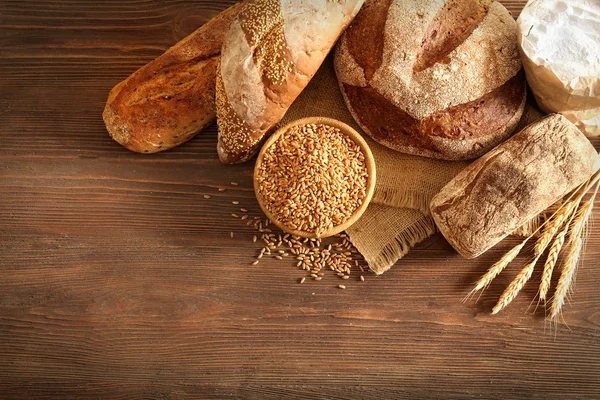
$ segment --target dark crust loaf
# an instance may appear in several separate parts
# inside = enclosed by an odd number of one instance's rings
[[[229,26],[242,7],[242,2],[222,12],[156,59],[135,72],[111,91],[103,115],[108,132],[112,138],[130,150],[141,153],[155,153],[169,149],[186,142],[216,119],[215,98],[215,87],[217,64],[224,36]]]
[[[438,228],[453,247],[466,258],[474,258],[485,252],[532,218],[545,210],[569,192],[590,178],[600,167],[600,156],[583,134],[562,115],[553,114],[529,126],[473,163],[460,173],[435,196],[430,205],[431,212]]]
[[[433,158],[452,159],[470,159],[479,157],[506,139],[512,133],[524,109],[526,88],[522,71],[500,87],[477,100],[440,111],[421,120],[416,119],[396,107],[371,87],[361,87],[344,85],[341,89],[348,104],[352,104],[351,111],[358,124],[369,133],[373,139],[389,148],[407,153]],[[453,148],[456,158],[448,151]]]
[[[471,0],[451,0],[446,3],[443,8],[439,11],[429,27],[423,39],[421,51],[418,55],[413,68],[415,72],[423,71],[438,62],[447,62],[448,55],[464,41],[482,21],[488,10],[491,1]]]
[[[380,0],[378,1],[366,1],[361,10],[356,17],[344,36],[344,40],[347,40],[350,52],[355,61],[363,68],[365,76],[368,80],[372,79],[373,75],[381,66],[384,48],[384,29],[389,8],[393,0]],[[365,46],[365,38],[369,38],[369,43]]]
[[[508,138],[513,132],[525,108],[526,85],[516,46],[516,24],[505,9],[491,0],[447,0],[440,9],[427,17],[427,3],[414,1],[407,6],[400,0],[368,0],[344,35],[336,51],[335,65],[339,83],[347,105],[356,121],[373,139],[389,148],[406,153],[447,160],[461,160],[477,158]],[[407,45],[417,34],[405,29],[408,25],[402,20],[400,27],[390,23],[401,18],[414,18],[417,22],[411,26],[426,25],[420,45]],[[502,42],[488,36],[469,38],[481,24],[487,24],[486,32],[501,30]],[[462,78],[456,81],[454,90],[438,95],[437,82],[444,84],[456,74],[462,74]],[[477,74],[471,75],[461,69],[468,62],[481,64]],[[466,39],[478,44],[461,48]],[[412,8],[414,12],[399,18],[398,13],[405,13]],[[438,68],[435,72],[432,67],[447,64],[446,70]],[[460,101],[453,99],[453,93],[461,93]],[[404,67],[405,61],[411,64],[408,70]],[[486,20],[491,8],[494,14]],[[501,79],[495,70],[504,74]],[[412,105],[405,109],[407,101]]]

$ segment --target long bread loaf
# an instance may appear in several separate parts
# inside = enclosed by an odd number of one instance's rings
[[[460,173],[433,198],[430,206],[432,214],[438,228],[453,247],[466,258],[474,258],[485,252],[532,218],[545,210],[569,192],[590,178],[600,167],[600,156],[586,137],[562,115],[553,114],[529,126],[476,161]]]
[[[136,71],[128,78],[116,86],[110,93],[103,115],[108,132],[112,138],[130,150],[141,153],[154,153],[166,150],[186,142],[216,119],[215,101],[215,78],[218,59],[225,34],[231,22],[238,14],[244,4],[240,3],[231,7],[215,17],[153,61]]]

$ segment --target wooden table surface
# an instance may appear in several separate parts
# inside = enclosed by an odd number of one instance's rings
[[[545,322],[543,310],[528,310],[536,292],[538,274],[506,312],[491,317],[491,308],[520,265],[515,263],[477,302],[461,302],[475,280],[515,242],[510,239],[477,260],[462,260],[439,235],[425,242],[382,277],[368,276],[363,284],[354,276],[341,291],[337,277],[297,284],[301,273],[291,262],[266,261],[255,267],[249,266],[260,247],[252,243],[253,230],[229,215],[237,209],[230,202],[237,200],[255,216],[260,212],[251,186],[252,165],[223,166],[217,160],[215,126],[174,151],[149,156],[130,153],[109,138],[100,115],[110,88],[226,7],[232,1],[0,0],[0,399],[181,399],[185,398],[248,399],[316,398],[339,399],[441,398],[526,399],[600,399],[600,267],[600,228],[596,227],[587,246],[587,261],[578,273],[576,290],[559,326]],[[504,2],[516,17],[524,2]]]

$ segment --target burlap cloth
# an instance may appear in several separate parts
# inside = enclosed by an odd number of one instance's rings
[[[381,274],[388,270],[415,245],[434,234],[436,230],[433,220],[429,214],[429,204],[431,199],[449,181],[469,163],[445,161],[403,154],[387,148],[371,140],[356,123],[345,105],[333,68],[333,57],[329,56],[306,88],[287,112],[280,126],[304,117],[319,116],[334,118],[348,124],[361,133],[368,142],[375,159],[377,170],[377,181],[373,200],[364,214],[355,224],[346,231],[351,241],[364,257],[373,272]],[[523,126],[532,120],[537,119],[542,115],[531,109],[526,120],[521,122]]]

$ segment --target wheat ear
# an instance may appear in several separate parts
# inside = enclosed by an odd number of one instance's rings
[[[475,287],[470,294],[472,294],[478,291],[486,288],[492,281],[492,280],[504,270],[508,264],[514,260],[520,252],[526,243],[526,240],[520,244],[516,246],[508,252],[486,272],[486,274],[480,278]]]
[[[578,210],[569,234],[569,241],[573,241],[578,238],[581,237],[592,213],[594,202],[594,197],[592,197],[581,206]]]
[[[534,245],[534,260],[525,266],[522,270],[502,294],[497,304],[493,309],[492,314],[496,314],[511,303],[531,277],[537,262],[544,252],[555,235],[566,219],[571,213],[574,207],[574,202],[568,202],[559,208],[551,220],[545,225],[542,233]]]
[[[517,276],[510,284],[503,293],[500,298],[498,302],[492,311],[492,314],[496,314],[512,302],[517,295],[531,277],[532,273],[537,262],[540,257],[536,257],[533,261],[525,266]]]
[[[508,264],[514,260],[527,242],[544,227],[544,232],[534,247],[535,255],[535,260],[524,268],[503,294],[499,302],[494,309],[494,315],[511,302],[524,285],[530,278],[536,263],[543,253],[554,236],[569,214],[565,210],[568,204],[580,204],[582,194],[575,203],[565,203],[533,232],[518,245],[516,246],[507,253],[487,271],[485,275],[478,280],[475,286],[465,298],[465,300],[478,291],[483,290],[488,287],[492,280],[504,270]],[[600,172],[598,172],[586,183],[582,184],[573,191],[565,201],[568,202],[585,186],[585,193],[589,187],[600,180]],[[553,221],[551,225],[548,221]]]
[[[576,214],[576,209],[578,204],[574,201],[571,201],[568,205],[560,223],[556,228],[559,229],[564,224],[563,230],[557,234],[550,247],[546,261],[545,260],[539,291],[539,298],[545,302],[547,299],[547,294],[550,288],[553,271],[564,243],[566,235],[569,230],[572,221]]]
[[[550,314],[550,319],[554,319],[559,315],[561,311],[570,288],[573,281],[583,242],[582,238],[577,238],[571,246],[559,280],[555,294],[551,305]]]
[[[568,227],[558,234],[551,247],[546,261],[544,267],[540,285],[539,294],[539,298],[545,302],[546,302],[547,298],[547,294],[550,288],[553,271],[556,264],[564,242]]]
[[[541,234],[534,247],[534,253],[535,257],[541,256],[548,246],[553,238],[576,207],[575,201],[570,201],[562,206],[557,212],[555,216],[546,226],[542,234]]]
[[[541,229],[544,228],[544,232],[549,232],[542,235],[538,240],[535,247],[536,255],[536,261],[547,246],[553,235],[549,236],[551,230],[555,232],[555,229],[551,227],[549,221],[556,221],[561,214],[561,207],[547,220],[542,224],[529,236],[503,256],[499,261],[494,264],[490,268],[477,282],[474,289],[465,297],[468,298],[478,291],[487,288],[492,281],[497,276],[506,268],[508,264],[514,260],[528,241]],[[546,229],[550,226],[552,229]],[[557,222],[553,222],[554,225]]]
[[[566,236],[570,229],[574,218],[578,214],[577,209],[583,197],[594,183],[598,181],[600,174],[596,173],[587,183],[584,189],[577,199],[572,201],[570,209],[568,213],[567,221],[562,231],[558,233],[551,246],[545,263],[540,285],[539,294],[540,300],[546,302],[548,292],[550,288],[552,276],[555,267],[559,256],[565,242]],[[596,193],[594,193],[595,198]]]
[[[597,174],[595,182],[597,182],[595,190],[590,199],[583,204],[577,211],[572,227],[569,233],[569,239],[570,249],[565,262],[553,300],[550,311],[550,319],[555,319],[560,313],[570,290],[573,282],[577,266],[583,246],[583,235],[584,229],[587,224],[592,213],[594,202],[600,186],[600,182]]]

